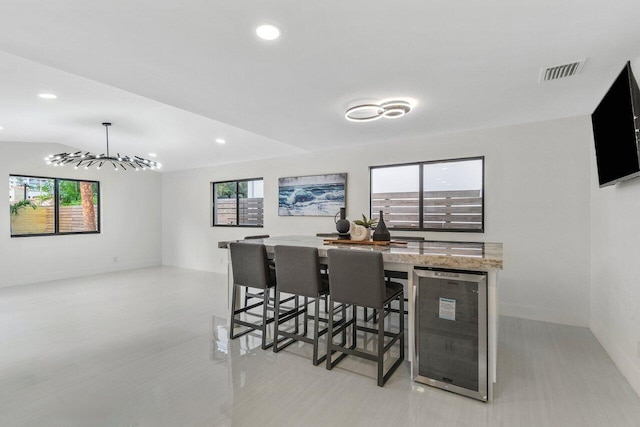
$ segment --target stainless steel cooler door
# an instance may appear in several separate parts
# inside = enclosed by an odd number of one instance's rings
[[[415,354],[413,366],[413,376],[416,381],[485,401],[487,400],[487,305],[486,294],[487,282],[486,275],[451,271],[414,270],[415,300]]]

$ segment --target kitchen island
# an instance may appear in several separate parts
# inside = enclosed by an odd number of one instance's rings
[[[265,244],[269,257],[273,257],[275,245],[283,245],[317,247],[321,260],[326,261],[327,251],[335,249],[343,249],[363,251],[377,251],[382,253],[386,270],[406,272],[408,279],[408,313],[409,361],[413,362],[415,351],[415,331],[414,325],[415,299],[414,268],[424,267],[481,272],[487,273],[487,344],[488,380],[488,400],[492,399],[493,385],[496,381],[497,353],[497,333],[498,305],[497,272],[503,268],[502,243],[433,241],[410,241],[405,244],[395,243],[385,246],[354,244],[327,244],[325,239],[313,236],[277,236],[268,238],[247,240],[247,243]],[[231,269],[229,264],[229,298],[233,290]],[[219,242],[219,248],[228,247],[228,242]]]

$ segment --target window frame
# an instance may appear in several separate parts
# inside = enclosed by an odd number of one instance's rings
[[[237,179],[218,181],[213,181],[210,183],[211,205],[211,227],[252,228],[264,228],[264,204],[262,209],[263,217],[262,225],[254,225],[240,224],[239,194],[238,187],[240,183],[261,180],[264,186],[264,177],[254,177],[256,178]],[[224,184],[227,183],[236,183],[236,224],[216,224],[216,196],[215,189],[217,184]],[[264,202],[264,194],[263,196],[263,204]]]
[[[24,178],[46,179],[54,181],[53,189],[54,209],[54,229],[53,233],[16,234],[10,233],[11,238],[35,237],[50,236],[59,236],[83,234],[101,234],[101,200],[100,181],[70,178],[64,178],[45,176],[41,176],[18,174],[9,174],[9,177]],[[98,196],[96,210],[97,208],[97,217],[96,230],[92,231],[82,231],[60,232],[59,229],[59,210],[60,206],[59,195],[59,181],[89,182],[97,185],[97,192]]]
[[[412,162],[369,166],[369,216],[373,217],[372,188],[372,174],[374,169],[418,165],[419,167],[419,202],[418,221],[419,225],[417,228],[405,227],[391,227],[387,224],[388,230],[405,231],[432,232],[482,233],[485,231],[485,156],[473,156],[471,157],[453,158],[447,159]],[[428,228],[424,227],[424,165],[439,163],[448,163],[464,161],[470,161],[473,160],[482,160],[482,201],[481,212],[482,220],[481,227],[477,229],[443,228]]]

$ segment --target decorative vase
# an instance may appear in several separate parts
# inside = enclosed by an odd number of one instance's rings
[[[391,239],[389,230],[387,228],[383,218],[383,212],[382,209],[379,213],[379,220],[376,228],[373,233],[373,241],[390,241]]]
[[[339,234],[338,238],[342,240],[346,239],[346,240],[350,239],[349,230],[350,232],[350,222],[346,218],[346,207],[341,207],[339,213],[340,219],[336,221],[336,229]]]
[[[356,225],[354,224],[351,230],[351,240],[358,241],[362,241],[369,240],[370,238],[370,234],[371,230],[368,228],[360,225]]]

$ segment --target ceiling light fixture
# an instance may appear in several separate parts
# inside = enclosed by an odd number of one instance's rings
[[[149,156],[154,158],[157,157],[157,154],[153,153],[148,153]]]
[[[227,142],[224,139],[220,138],[219,138],[215,140],[218,144],[224,144]]]
[[[266,24],[267,25],[262,25],[256,28],[256,33],[260,38],[264,40],[271,41],[279,38],[280,34],[280,29],[274,25]]]
[[[40,93],[38,96],[43,99],[55,99],[58,97],[54,94],[48,93]]]
[[[0,125],[0,130],[3,130],[5,128],[1,126]]]
[[[393,119],[401,117],[405,115],[411,111],[412,106],[409,102],[400,100],[393,100],[395,101],[390,101],[368,104],[357,105],[348,109],[345,113],[345,118],[350,121],[357,122],[365,122],[374,121],[384,117],[384,118]]]
[[[109,149],[109,136],[108,129],[111,123],[105,122],[101,124],[105,126],[106,136],[106,153],[96,155],[89,152],[78,151],[74,153],[66,153],[52,154],[45,158],[46,163],[55,166],[63,166],[67,164],[72,164],[76,170],[83,165],[85,170],[94,165],[99,169],[104,165],[112,165],[115,170],[131,168],[135,170],[158,169],[162,167],[160,163],[136,156],[121,156],[119,152],[116,156],[111,156]]]

